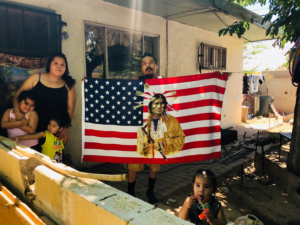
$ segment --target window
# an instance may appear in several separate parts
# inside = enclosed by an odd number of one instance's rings
[[[226,70],[226,48],[219,47],[215,46],[208,45],[201,43],[199,49],[199,70],[201,74],[201,69],[214,70]]]
[[[30,57],[48,57],[52,52],[61,51],[61,16],[54,13],[54,11],[45,9],[46,10],[15,3],[8,3],[0,2],[0,53],[10,54],[12,55]]]
[[[142,75],[140,69],[140,62],[141,56],[145,53],[151,53],[158,59],[158,37],[137,32],[123,30],[105,26],[101,26],[87,23],[85,26],[85,40],[86,62],[86,76],[88,77],[112,79],[136,79]]]

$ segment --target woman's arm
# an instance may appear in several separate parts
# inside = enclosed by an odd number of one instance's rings
[[[18,101],[17,99],[20,93],[25,90],[32,90],[32,89],[36,84],[39,78],[39,74],[34,74],[32,75],[26,79],[20,88],[16,93],[14,99],[14,110],[16,118],[16,120],[22,120],[20,119],[24,118],[24,114],[21,113],[19,107]]]
[[[31,111],[33,112],[30,112],[29,117],[29,125],[27,126],[20,126],[19,128],[28,133],[31,134],[35,133],[38,123],[38,116],[36,112],[35,111]]]
[[[46,133],[44,131],[34,134],[28,134],[17,137],[9,138],[12,140],[16,140],[18,138],[20,140],[24,140],[37,139],[44,138],[46,137]]]
[[[5,111],[2,117],[1,123],[1,127],[4,129],[8,129],[17,128],[23,125],[25,126],[28,125],[28,121],[24,119],[17,121],[16,120],[10,121],[9,118],[9,114],[11,110],[12,109],[9,109]]]
[[[72,89],[68,89],[68,101],[67,105],[68,103],[67,107],[68,109],[67,108],[70,117],[71,119],[72,120],[74,113],[76,101],[76,92],[74,87],[70,88]]]
[[[68,141],[68,129],[67,131],[63,141],[63,144],[66,145]]]

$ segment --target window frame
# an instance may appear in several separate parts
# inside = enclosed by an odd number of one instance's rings
[[[92,22],[88,21],[84,21],[84,30],[83,35],[85,31],[85,25],[91,26],[102,27],[104,28],[104,34],[105,39],[104,44],[104,70],[104,79],[108,79],[107,76],[109,74],[108,67],[108,58],[107,33],[107,29],[114,29],[131,33],[141,34],[142,36],[142,44],[141,48],[142,50],[142,54],[143,56],[145,52],[144,51],[145,47],[144,46],[144,38],[145,36],[149,37],[153,37],[157,38],[157,44],[156,48],[157,56],[153,55],[156,57],[158,68],[157,73],[160,74],[160,37],[161,36],[148,33],[135,30],[132,30],[124,28],[108,25],[105,24]],[[86,68],[86,59],[85,61],[85,68]],[[84,41],[86,42],[85,38],[84,36]],[[86,55],[86,51],[85,49],[85,53]],[[86,69],[85,69],[85,73],[86,73]]]
[[[199,73],[200,71],[200,74],[202,69],[211,70],[226,70],[226,62],[227,52],[227,48],[211,45],[205,44],[202,42],[199,47],[198,53],[199,61]],[[216,63],[215,54],[216,51],[221,51],[221,66],[216,67],[212,66]],[[209,61],[212,64],[208,67],[206,66],[204,61],[205,59],[206,58],[210,58]],[[205,53],[204,50],[205,47],[210,48],[210,55],[206,55],[206,51]]]
[[[53,52],[57,51],[62,52],[62,43],[61,34],[62,36],[61,28],[63,24],[61,20],[61,15],[56,14],[54,10],[46,9],[29,5],[18,3],[12,2],[8,2],[0,1],[0,6],[5,8],[6,15],[5,16],[6,24],[4,25],[6,30],[6,36],[5,34],[6,42],[6,47],[1,48],[0,52],[6,54],[15,55],[23,57],[33,57],[31,58],[47,57]],[[13,9],[21,10],[21,18],[20,27],[22,27],[22,49],[18,49],[13,46],[10,46],[8,41],[10,37],[9,30],[10,26],[9,25],[9,19],[8,10]],[[25,12],[29,12],[36,13],[36,19],[37,25],[36,23],[37,32],[32,32],[32,34],[37,35],[38,44],[37,45],[37,50],[30,50],[26,49],[26,45],[25,40],[28,34],[25,35],[26,32],[25,27],[26,25],[24,21],[25,16]],[[46,36],[48,36],[48,47],[47,45],[48,52],[41,50],[39,46],[41,38],[42,37],[39,32],[38,27],[38,14],[45,15],[50,22]],[[27,52],[31,52],[31,56],[25,53]],[[14,52],[22,52],[22,54],[17,54]],[[48,53],[46,57],[46,53]]]

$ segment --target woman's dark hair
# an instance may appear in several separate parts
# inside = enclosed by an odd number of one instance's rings
[[[37,100],[37,99],[34,93],[30,90],[24,90],[26,91],[22,91],[19,95],[17,99],[18,100],[18,104],[19,103],[24,100],[29,99],[35,102],[36,104]]]
[[[154,59],[155,63],[156,64],[157,64],[157,60],[154,56],[153,54],[148,53],[144,53],[144,54],[141,58],[140,65],[142,65],[142,59],[146,57],[152,57]]]
[[[214,193],[217,189],[217,179],[215,175],[211,170],[207,169],[208,170],[203,169],[199,169],[195,174],[193,177],[192,184],[196,183],[195,182],[196,177],[199,176],[203,176],[209,178],[213,187]]]
[[[148,109],[149,113],[152,113],[151,107],[152,105],[157,99],[162,98],[163,100],[163,102],[165,105],[163,114],[166,114],[166,108],[168,103],[165,96],[161,94],[156,94],[150,99],[154,99],[150,101],[148,105]]]
[[[58,57],[63,58],[66,64],[66,68],[65,72],[62,77],[62,78],[66,83],[68,88],[72,88],[75,85],[76,81],[76,80],[72,78],[69,74],[68,63],[66,57],[63,53],[58,52],[54,52],[49,56],[46,67],[46,70],[49,74],[50,70],[50,68],[51,62],[55,59],[53,58]]]
[[[51,120],[56,121],[59,126],[60,127],[67,128],[71,126],[71,119],[68,112],[66,112],[62,114],[53,114],[51,118]]]

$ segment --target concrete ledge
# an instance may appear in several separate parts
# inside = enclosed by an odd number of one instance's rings
[[[4,184],[19,198],[26,202],[38,216],[46,216],[57,224],[68,224],[72,225],[93,224],[116,224],[120,225],[157,224],[163,225],[166,224],[180,224],[184,225],[190,223],[151,205],[137,198],[135,198],[98,180],[80,178],[62,175],[39,163],[37,160],[19,155],[1,146],[0,147],[0,181]],[[34,188],[35,198],[30,198],[23,193],[30,186]],[[0,136],[0,140],[5,140],[6,144],[13,146],[13,142]]]
[[[44,166],[38,166],[35,171],[36,202],[47,216],[59,224],[70,224],[74,225],[78,224],[171,224],[191,224],[180,219],[162,210],[154,208],[153,206],[107,185],[99,181],[88,179],[83,179],[67,177],[55,172]],[[149,221],[149,223],[144,222]]]

